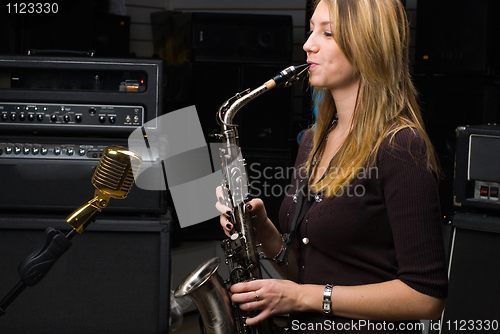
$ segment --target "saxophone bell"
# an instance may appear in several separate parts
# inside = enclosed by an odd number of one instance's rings
[[[217,272],[220,265],[220,259],[216,257],[206,261],[199,266],[181,282],[174,293],[174,297],[178,298],[186,296],[192,299],[197,306],[201,316],[205,330],[207,334],[236,334],[237,331],[229,294],[223,280]]]

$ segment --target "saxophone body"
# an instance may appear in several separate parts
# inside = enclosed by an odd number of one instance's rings
[[[296,67],[292,66],[287,68],[258,88],[239,93],[225,102],[219,109],[217,115],[218,121],[221,126],[221,133],[218,137],[223,141],[223,146],[220,150],[220,154],[222,166],[222,186],[226,206],[232,209],[232,221],[235,231],[231,237],[223,240],[221,246],[225,255],[225,262],[229,271],[229,279],[225,282],[217,272],[220,262],[220,258],[212,258],[202,264],[183,280],[173,295],[178,297],[189,296],[196,305],[202,318],[205,332],[209,334],[269,334],[276,333],[272,319],[268,319],[252,327],[246,325],[246,318],[254,316],[252,312],[243,311],[230,300],[229,289],[233,284],[262,278],[260,263],[261,257],[256,244],[250,214],[245,206],[250,194],[245,161],[242,157],[237,129],[237,125],[233,124],[233,119],[239,109],[268,90],[283,84],[288,87],[293,82],[299,80],[299,76],[307,69],[308,63]]]

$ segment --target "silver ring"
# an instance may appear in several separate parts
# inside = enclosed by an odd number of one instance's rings
[[[259,300],[259,296],[256,290],[255,292],[254,290],[255,294],[255,300],[258,301]]]

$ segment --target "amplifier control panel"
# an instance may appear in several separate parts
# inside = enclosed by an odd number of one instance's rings
[[[131,130],[144,125],[145,114],[143,106],[101,105],[77,104],[25,103],[0,102],[0,129],[5,129],[9,127],[41,129],[45,127],[55,127],[59,129],[65,128],[70,130],[85,129],[120,129]]]
[[[98,145],[71,143],[44,143],[0,142],[0,159],[68,159],[77,160],[86,159],[84,160],[92,159],[99,160],[101,157],[103,152],[107,145]]]

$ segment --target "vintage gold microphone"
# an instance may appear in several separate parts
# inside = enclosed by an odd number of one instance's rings
[[[114,198],[121,199],[126,198],[134,182],[134,172],[138,171],[142,163],[141,157],[134,152],[118,146],[110,146],[105,149],[92,178],[92,184],[96,187],[95,196],[92,200],[78,209],[68,216],[66,220],[73,228],[77,233],[82,233],[87,224],[91,222],[92,218],[99,212],[108,205],[110,198]]]
[[[72,228],[66,235],[51,227],[47,228],[45,242],[41,245],[20,264],[18,269],[21,279],[17,284],[0,302],[0,316],[5,315],[5,310],[27,286],[34,286],[44,277],[59,258],[68,250],[71,245],[70,239],[77,233],[82,233],[87,226],[95,220],[95,216],[107,206],[111,198],[123,199],[127,197],[134,182],[134,172],[138,171],[142,163],[141,157],[134,152],[119,146],[110,146],[105,149],[92,178],[92,183],[96,189],[93,199],[69,215],[66,220]]]

